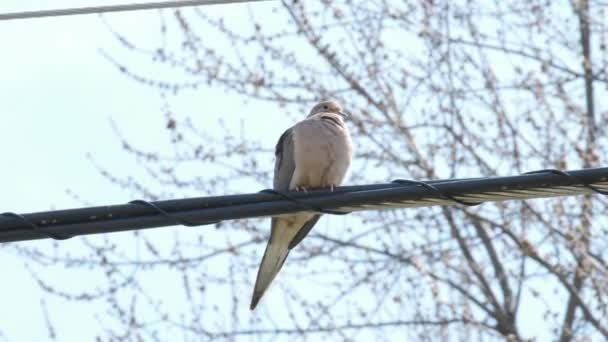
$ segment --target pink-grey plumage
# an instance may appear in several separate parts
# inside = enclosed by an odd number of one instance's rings
[[[275,155],[276,155],[274,180],[273,186],[275,190],[285,191],[296,189],[331,188],[341,184],[351,161],[352,155],[352,146],[349,132],[344,121],[345,115],[339,103],[331,100],[321,102],[314,106],[305,120],[301,121],[283,133],[276,146]],[[308,233],[317,222],[321,215],[312,213],[300,213],[294,215],[275,217],[271,219],[271,234],[257,276],[250,308],[254,309],[264,293],[282,267],[290,250],[298,244]]]

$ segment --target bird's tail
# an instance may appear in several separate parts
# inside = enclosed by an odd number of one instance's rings
[[[259,301],[283,265],[286,258],[289,252],[288,244],[279,243],[278,241],[273,242],[272,239],[268,243],[258,271],[250,308],[252,310],[254,310]]]

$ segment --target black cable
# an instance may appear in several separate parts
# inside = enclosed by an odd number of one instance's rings
[[[572,181],[572,184],[579,184],[591,190],[596,193],[603,195],[608,195],[608,191],[603,191],[585,182],[579,178],[565,171],[560,170],[556,169],[544,169],[540,170],[523,173],[528,175],[537,174],[548,173],[562,176],[567,178]]]
[[[407,180],[401,179],[397,179],[390,182],[392,183],[404,185],[418,185],[423,187],[433,192],[439,197],[445,200],[448,200],[462,205],[469,206],[476,206],[482,203],[476,203],[463,201],[458,199],[453,196],[446,193],[440,190],[435,186],[425,182],[419,181]]]
[[[139,200],[134,200],[127,203],[141,205],[152,209],[166,218],[172,221],[177,225],[181,225],[191,227],[206,225],[218,223],[221,221],[202,222],[198,223],[183,219],[171,214],[154,204],[150,202],[144,200],[138,199]]]
[[[294,203],[304,210],[312,211],[325,214],[338,215],[345,215],[351,213],[349,212],[339,211],[327,209],[322,208],[306,204],[290,195],[284,192],[272,189],[265,189],[259,192],[262,193],[266,193],[273,194],[277,195]]]
[[[60,210],[25,214],[8,213],[0,214],[0,242],[9,242],[47,238],[62,240],[78,235],[106,233],[175,225],[194,226],[218,223],[224,220],[274,216],[296,213],[300,211],[309,211],[321,214],[346,215],[346,210],[405,207],[424,205],[448,205],[452,203],[471,206],[488,201],[585,194],[587,189],[602,195],[608,195],[608,167],[568,171],[549,169],[535,171],[516,176],[436,180],[426,181],[396,180],[392,183],[337,187],[333,192],[321,191],[308,194],[267,189],[257,193],[169,200],[151,202],[140,200],[133,201],[127,204]],[[429,199],[441,199],[431,204]]]
[[[0,213],[0,217],[1,216],[12,218],[21,222],[25,225],[29,227],[32,231],[41,236],[49,238],[56,240],[65,240],[71,238],[72,236],[56,234],[51,232],[46,229],[40,227],[36,224],[21,215],[11,212]]]

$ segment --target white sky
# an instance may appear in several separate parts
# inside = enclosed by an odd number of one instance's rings
[[[87,153],[92,153],[97,161],[109,169],[125,175],[134,164],[131,157],[123,152],[110,124],[110,117],[141,146],[152,146],[159,138],[165,143],[162,127],[161,101],[157,90],[140,85],[122,75],[101,55],[100,50],[114,52],[117,43],[97,15],[88,15],[40,19],[0,21],[0,35],[2,42],[0,72],[0,151],[2,158],[0,173],[0,212],[10,211],[22,213],[60,208],[81,207],[80,203],[65,192],[68,188],[92,204],[118,204],[131,200],[130,195],[105,181],[87,158]],[[43,295],[36,282],[24,267],[24,261],[0,245],[0,264],[2,268],[0,299],[0,341],[44,341],[48,335],[41,306]],[[100,330],[93,306],[68,303],[56,298],[45,298],[50,316],[64,341],[91,341]],[[120,27],[120,31],[140,42],[155,38],[158,31],[158,16],[154,10],[128,13],[108,14],[104,17]],[[120,1],[7,1],[0,2],[0,13],[19,11],[126,2]],[[193,114],[204,106],[213,107],[231,95],[221,93],[210,96],[191,96],[176,106],[188,107]],[[252,110],[239,102],[221,103],[227,111],[234,110],[240,118],[245,110]],[[34,246],[51,249],[54,243],[48,240],[20,243],[25,247]],[[208,7],[219,15],[229,13],[234,5]],[[79,241],[60,242],[61,250],[79,247]],[[68,273],[65,286],[73,287],[86,280],[70,278]],[[277,125],[277,136],[289,123],[270,120]]]
[[[161,101],[157,90],[140,85],[122,75],[101,55],[100,50],[115,52],[116,41],[96,14],[43,19],[0,21],[0,35],[2,39],[0,73],[0,151],[3,160],[0,169],[0,212],[11,211],[21,213],[82,206],[65,192],[68,188],[92,204],[116,204],[131,201],[130,194],[108,184],[85,156],[91,152],[97,161],[111,170],[126,173],[134,165],[131,157],[123,152],[110,125],[110,118],[118,122],[123,130],[141,146],[151,146],[165,135],[157,127],[162,127]],[[40,303],[44,295],[24,265],[24,261],[0,246],[0,264],[2,271],[0,286],[0,341],[44,341],[48,336]],[[90,341],[100,330],[93,306],[70,303],[51,297],[46,299],[50,316],[60,333],[60,341]],[[158,17],[154,11],[110,14],[104,16],[120,27],[120,32],[140,42],[155,38],[158,28]],[[209,107],[221,107],[239,118],[247,118],[253,108],[234,101],[222,101],[233,99],[229,93],[198,94],[186,96],[177,104],[195,113]],[[0,4],[0,13],[17,11],[116,3],[125,1],[58,0],[52,1],[35,1],[3,0]],[[263,122],[264,126],[252,131],[270,146],[288,125],[288,121],[269,119]],[[43,240],[21,244],[51,249],[55,242]],[[236,5],[211,7],[219,15],[228,14]],[[79,241],[60,242],[62,249],[79,248]],[[81,279],[71,279],[68,274],[65,286],[76,287]],[[527,314],[533,314],[542,307],[530,306]],[[268,6],[270,3],[258,3],[253,6]]]

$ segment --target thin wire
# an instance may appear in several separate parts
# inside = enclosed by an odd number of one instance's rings
[[[5,20],[36,18],[87,14],[132,11],[180,7],[199,6],[219,4],[240,3],[247,2],[268,1],[266,0],[181,0],[179,1],[167,1],[144,3],[140,3],[117,5],[96,6],[73,8],[18,12],[6,13],[0,14],[0,21]]]
[[[152,203],[144,200],[139,199],[128,202],[130,204],[136,204],[144,206],[149,208],[155,211],[161,215],[172,221],[177,225],[181,225],[189,227],[193,227],[198,226],[218,223],[221,221],[198,222],[194,222],[183,219],[169,213]]]
[[[537,174],[548,173],[558,175],[570,179],[573,184],[579,183],[586,188],[591,190],[596,193],[603,195],[608,195],[608,191],[604,191],[584,182],[578,178],[565,171],[560,170],[556,169],[545,169],[541,170],[534,171],[523,173],[526,174]]]
[[[440,190],[436,187],[431,184],[425,182],[401,179],[397,179],[390,182],[392,183],[404,185],[416,185],[421,186],[435,193],[439,197],[445,200],[451,201],[461,205],[470,206],[476,206],[482,203],[478,202],[468,202],[460,200],[451,195],[448,194]]]
[[[279,191],[272,189],[265,189],[259,192],[264,193],[273,194],[279,196],[292,202],[296,204],[301,208],[305,210],[307,209],[315,212],[334,215],[346,215],[351,213],[348,212],[326,209],[306,204],[290,195],[284,192]]]

